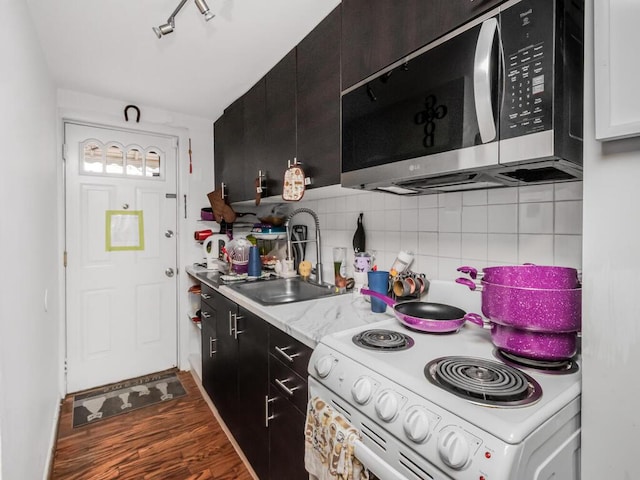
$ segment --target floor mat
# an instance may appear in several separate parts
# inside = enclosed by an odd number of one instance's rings
[[[186,391],[175,373],[161,373],[137,378],[75,395],[73,403],[73,428],[89,424],[121,414],[159,403],[168,401],[186,395]]]

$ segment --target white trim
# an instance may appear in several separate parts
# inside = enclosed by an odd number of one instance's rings
[[[626,4],[635,7],[634,3],[622,0],[602,0],[594,2],[594,57],[596,125],[596,139],[603,141],[625,138],[640,135],[640,111],[634,118],[622,123],[614,123],[616,116],[615,105],[612,101],[612,89],[620,86],[614,80],[624,77],[633,76],[633,71],[640,72],[640,62],[635,50],[640,39],[636,25],[633,34],[629,36],[630,31],[623,29],[618,25],[612,25],[612,7],[616,5],[621,9]],[[622,39],[615,43],[616,48],[623,44],[626,49],[625,63],[619,70],[615,69],[616,65],[612,65],[612,52],[614,35]],[[634,86],[623,93],[622,97],[632,96],[638,102],[638,88]]]
[[[177,139],[176,172],[177,206],[176,204],[177,236],[176,266],[182,274],[181,261],[181,254],[184,247],[181,241],[180,232],[187,230],[187,222],[180,213],[183,207],[182,202],[182,192],[187,191],[187,186],[183,185],[182,164],[188,156],[188,146],[189,132],[187,128],[177,127],[169,127],[141,122],[134,124],[115,121],[113,117],[99,113],[89,113],[70,109],[58,108],[58,151],[62,152],[64,141],[64,123],[74,123],[104,128],[111,128],[139,133],[173,137]],[[187,346],[182,344],[184,332],[189,325],[184,325],[179,314],[182,310],[184,301],[180,292],[186,291],[184,273],[177,277],[176,288],[176,355],[177,367],[182,370],[189,370]],[[67,354],[66,335],[66,289],[65,270],[61,262],[60,269],[61,286],[59,302],[60,306],[60,337],[59,364],[63,366],[60,370],[59,387],[63,399],[67,392],[65,364]],[[64,161],[60,161],[58,166],[59,172],[58,192],[60,219],[58,243],[60,247],[59,251],[63,251],[66,245],[65,208]]]

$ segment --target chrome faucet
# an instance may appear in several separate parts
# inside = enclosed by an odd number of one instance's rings
[[[315,238],[316,248],[316,257],[317,261],[316,266],[316,282],[322,285],[323,281],[322,269],[321,252],[321,240],[319,219],[316,213],[312,210],[308,208],[299,208],[288,214],[285,221],[287,248],[287,257],[289,260],[293,260],[292,253],[292,245],[290,228],[289,227],[291,219],[299,213],[307,213],[312,216],[315,222],[315,226],[316,234]],[[307,243],[314,240],[299,240],[294,243]]]

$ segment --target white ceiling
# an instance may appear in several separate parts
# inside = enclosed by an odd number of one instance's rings
[[[151,27],[163,24],[178,5],[180,0],[27,0],[50,69],[58,87],[121,100],[134,104],[152,106],[211,119],[219,117],[225,107],[245,92],[271,68],[338,4],[341,0],[206,0],[216,17],[206,23],[192,0],[188,1],[176,17],[174,32],[160,39],[155,36]]]

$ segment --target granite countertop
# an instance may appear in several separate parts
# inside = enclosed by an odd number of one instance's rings
[[[206,270],[193,267],[188,267],[186,273],[217,290],[226,297],[310,347],[314,348],[323,336],[354,327],[366,325],[390,318],[389,313],[373,313],[370,308],[370,304],[363,296],[351,293],[321,299],[271,306],[264,306],[247,298],[243,295],[224,285],[218,285],[216,274]]]

